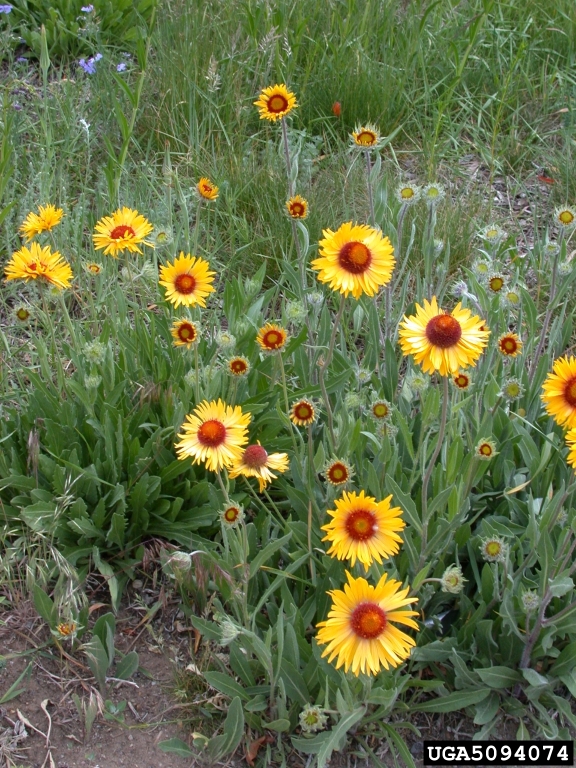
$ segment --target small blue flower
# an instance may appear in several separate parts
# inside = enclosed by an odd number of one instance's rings
[[[79,66],[83,69],[85,73],[90,75],[95,74],[96,71],[94,61],[91,57],[88,61],[83,58],[78,61]]]
[[[13,6],[9,4],[4,4],[6,5],[0,5],[0,14],[8,14],[12,11],[13,7]]]
[[[84,6],[79,9],[84,13],[89,13],[93,12],[94,8],[94,7],[91,3],[90,5]]]
[[[120,62],[116,67],[117,72],[122,72],[126,70],[127,66],[126,62]]]
[[[93,58],[94,63],[95,62],[97,62],[103,58],[102,54],[97,52]]]
[[[28,58],[26,57],[20,56],[22,57],[19,57],[15,60],[19,63],[28,63]]]

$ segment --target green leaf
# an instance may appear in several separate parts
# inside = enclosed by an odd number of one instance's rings
[[[363,705],[348,714],[342,717],[336,726],[330,732],[328,740],[323,744],[318,753],[317,764],[319,768],[325,768],[334,750],[339,751],[344,745],[347,732],[358,722],[363,718],[366,709]]]
[[[521,676],[519,672],[504,666],[494,666],[489,668],[477,669],[474,670],[483,682],[491,688],[498,689],[510,688],[521,680]]]
[[[250,580],[257,573],[260,567],[264,564],[282,547],[289,541],[292,536],[292,531],[286,535],[278,539],[272,541],[261,550],[250,563]]]
[[[488,688],[469,691],[456,691],[444,697],[421,703],[411,705],[414,711],[438,713],[444,713],[458,711],[474,704],[478,704],[490,695],[492,691]]]
[[[548,589],[554,597],[561,597],[565,595],[574,588],[574,581],[569,577],[561,574],[551,581],[550,581]]]
[[[101,692],[104,694],[106,687],[106,674],[109,664],[109,659],[107,650],[101,640],[98,636],[94,636],[88,643],[84,644],[83,648],[86,654],[88,664],[96,680]]]
[[[217,672],[204,672],[204,677],[210,686],[223,693],[231,698],[238,697],[247,702],[250,698],[242,686],[237,683],[231,676],[225,673]]]
[[[576,666],[576,641],[571,641],[560,653],[553,665],[550,671],[551,675],[558,678],[572,671]]]
[[[4,704],[20,695],[26,689],[20,688],[19,690],[18,686],[26,676],[28,676],[32,668],[33,662],[30,662],[24,670],[4,694],[0,695],[0,705]]]
[[[138,653],[134,651],[131,651],[122,658],[120,662],[116,666],[115,677],[122,679],[128,679],[132,677],[138,669],[139,663]]]
[[[550,684],[550,681],[544,676],[539,674],[536,670],[529,668],[522,669],[522,673],[525,679],[531,686],[536,687],[540,687],[545,686]]]
[[[411,497],[403,491],[400,487],[392,478],[389,474],[386,475],[385,484],[388,491],[392,493],[394,502],[400,505],[404,512],[404,516],[413,528],[421,535],[422,529],[422,525],[415,505]]]
[[[290,730],[290,720],[281,718],[273,721],[269,722],[262,721],[262,727],[265,729],[272,730],[278,732],[286,732]]]
[[[207,751],[210,758],[214,761],[235,751],[241,741],[244,731],[244,715],[240,698],[236,697],[231,702],[223,728],[223,734],[210,739],[207,744]]]
[[[478,704],[476,708],[476,713],[474,719],[474,723],[478,725],[484,725],[492,720],[496,715],[500,706],[500,698],[494,690],[488,698]]]
[[[174,737],[158,743],[158,746],[162,751],[184,757],[194,757],[195,754],[181,739]]]
[[[39,585],[34,584],[33,589],[33,599],[34,605],[39,615],[44,619],[51,629],[55,629],[58,623],[58,611],[52,599],[43,591]]]

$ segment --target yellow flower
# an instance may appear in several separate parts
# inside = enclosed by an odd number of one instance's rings
[[[320,529],[328,533],[322,540],[332,542],[327,554],[342,560],[347,559],[353,567],[358,559],[367,572],[374,559],[381,564],[382,556],[387,557],[398,552],[402,539],[398,534],[406,525],[400,517],[402,510],[398,507],[390,507],[391,495],[377,503],[375,498],[365,495],[363,490],[358,495],[354,492],[349,493],[345,491],[340,499],[335,501],[336,510],[328,510],[328,514],[334,519]]]
[[[329,462],[328,462],[323,471],[324,476],[329,483],[334,486],[344,485],[349,481],[353,473],[352,469],[348,463],[341,460],[335,459]]]
[[[475,449],[475,454],[477,458],[488,461],[492,459],[497,454],[495,442],[489,439],[484,439],[479,441]]]
[[[438,371],[443,376],[458,373],[460,369],[475,365],[487,342],[489,331],[483,329],[483,322],[478,316],[472,316],[470,310],[462,308],[459,302],[450,315],[439,309],[435,296],[430,302],[424,299],[424,306],[416,305],[416,316],[405,317],[399,329],[400,345],[404,355],[412,354],[416,363],[421,364],[424,372],[431,373]]]
[[[235,460],[229,473],[229,477],[233,479],[241,475],[247,477],[256,477],[259,482],[259,490],[261,494],[269,482],[277,477],[271,470],[284,473],[289,467],[289,463],[287,453],[280,453],[268,454],[266,450],[258,443],[247,447],[239,458]]]
[[[301,399],[293,404],[290,410],[289,417],[293,423],[299,426],[307,426],[314,423],[316,419],[316,412],[313,404],[308,399]]]
[[[515,357],[521,352],[523,344],[518,335],[514,333],[505,333],[498,338],[498,348],[501,354],[507,357]]]
[[[566,443],[569,449],[569,452],[567,458],[567,463],[575,469],[576,469],[576,428],[571,428],[566,434]]]
[[[124,207],[116,210],[112,215],[101,218],[96,225],[93,236],[94,246],[96,250],[104,249],[104,255],[110,254],[115,258],[126,250],[132,253],[143,253],[138,246],[142,244],[153,247],[153,243],[144,239],[152,232],[153,226],[149,221],[135,210]]]
[[[159,284],[166,288],[165,298],[177,308],[181,305],[190,306],[197,304],[202,307],[206,306],[205,297],[215,290],[213,286],[215,272],[209,269],[209,263],[201,258],[180,252],[180,256],[173,263],[160,267]]]
[[[576,210],[568,205],[563,207],[560,207],[555,210],[555,222],[565,229],[571,229],[576,223]]]
[[[102,265],[98,263],[94,262],[89,262],[84,265],[85,269],[90,273],[94,275],[99,275],[102,271]]]
[[[368,296],[374,296],[380,287],[390,281],[395,262],[392,246],[388,237],[383,237],[381,232],[366,225],[355,225],[350,221],[341,225],[337,231],[323,230],[324,239],[319,242],[320,250],[320,257],[311,262],[311,266],[319,272],[318,278],[321,282],[328,283],[333,290],[338,290],[347,297],[350,293],[357,299],[365,292]]]
[[[220,399],[216,401],[204,401],[195,408],[192,414],[187,415],[187,421],[182,425],[183,433],[177,435],[182,440],[175,445],[179,460],[192,457],[195,463],[204,462],[209,470],[217,471],[224,467],[228,468],[241,456],[243,446],[248,442],[247,427],[251,419],[251,414],[244,414],[239,406],[228,406]]]
[[[263,89],[258,100],[253,103],[259,108],[260,115],[260,119],[267,119],[273,121],[284,117],[290,113],[293,108],[297,107],[296,98],[294,94],[288,90],[284,84],[279,84]]]
[[[188,320],[183,319],[183,320],[174,321],[171,331],[171,334],[174,339],[174,346],[185,346],[189,348],[198,340],[198,330],[196,324]]]
[[[288,336],[287,331],[276,324],[271,323],[267,323],[260,329],[256,340],[263,351],[269,352],[273,352],[282,350],[286,344]]]
[[[295,195],[286,202],[287,211],[289,216],[294,219],[305,219],[308,215],[308,202],[299,195]]]
[[[465,390],[470,386],[471,380],[470,376],[463,372],[459,372],[453,375],[452,382],[458,389]]]
[[[32,242],[29,249],[25,246],[13,253],[12,257],[6,266],[5,273],[6,282],[16,279],[22,279],[26,281],[38,279],[42,279],[52,284],[59,289],[68,288],[73,278],[72,269],[58,251],[52,252],[49,246],[41,247],[37,242]]]
[[[377,147],[381,140],[377,129],[372,124],[368,124],[365,126],[356,127],[352,134],[353,144],[363,149],[369,149]]]
[[[76,624],[73,622],[62,622],[57,625],[56,629],[58,633],[61,637],[70,637],[75,633],[76,629]]]
[[[225,528],[237,528],[240,523],[245,519],[245,514],[242,507],[240,505],[230,504],[219,512],[220,519]]]
[[[28,243],[36,235],[44,231],[50,231],[59,224],[64,214],[62,209],[58,208],[50,204],[45,206],[39,206],[38,210],[38,214],[30,212],[20,227],[18,229]]]
[[[564,425],[570,429],[576,426],[576,358],[572,356],[567,358],[562,357],[555,361],[553,367],[553,372],[549,373],[542,387],[544,392],[541,398],[549,415],[553,417],[559,425]]]
[[[215,200],[218,196],[219,188],[215,185],[206,177],[202,177],[199,181],[196,188],[199,195],[204,199],[211,201]]]
[[[391,412],[390,405],[387,401],[383,400],[375,400],[371,405],[371,411],[374,418],[379,419],[385,419],[389,417]]]
[[[228,370],[230,374],[236,377],[242,377],[247,375],[250,369],[250,363],[245,357],[241,356],[231,358],[228,362]]]
[[[383,575],[375,587],[371,585],[362,577],[356,579],[347,571],[348,582],[342,590],[331,590],[328,594],[334,599],[327,620],[318,624],[317,642],[321,644],[328,644],[321,655],[331,662],[337,657],[336,668],[343,666],[346,673],[350,669],[356,677],[361,672],[369,675],[378,673],[382,666],[386,669],[397,667],[408,658],[416,641],[393,624],[398,623],[418,630],[418,626],[412,617],[418,613],[411,610],[398,610],[411,603],[417,602],[417,598],[408,598],[409,587],[400,591],[401,583]]]

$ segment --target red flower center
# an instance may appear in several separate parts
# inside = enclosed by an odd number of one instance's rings
[[[363,243],[357,241],[353,241],[345,244],[341,249],[339,255],[339,263],[342,268],[353,274],[359,274],[363,273],[369,268],[372,261],[372,257],[369,248]]]
[[[253,469],[258,469],[265,465],[268,458],[268,454],[262,446],[258,445],[249,445],[246,449],[243,456],[243,463]]]
[[[199,427],[197,435],[199,441],[203,446],[212,447],[216,447],[220,445],[225,441],[226,435],[226,428],[222,422],[216,419],[212,419],[205,422]]]
[[[374,639],[380,636],[385,629],[387,624],[386,612],[375,603],[361,603],[352,613],[350,619],[350,624],[352,629],[356,635],[364,639]]]
[[[135,237],[136,235],[135,230],[128,225],[123,224],[115,227],[110,233],[110,238],[114,240],[126,239],[129,237]]]
[[[458,374],[460,375],[456,376],[454,380],[456,385],[460,388],[466,388],[468,385],[469,381],[467,376],[463,374]]]
[[[492,455],[492,449],[490,445],[485,443],[481,445],[479,450],[481,454],[485,455],[483,456],[488,456]]]
[[[348,474],[347,470],[345,466],[341,464],[334,464],[328,471],[328,475],[330,480],[337,482],[345,482],[348,478]]]
[[[428,323],[426,327],[425,334],[429,342],[435,346],[445,349],[454,346],[460,340],[462,333],[462,329],[459,322],[453,317],[447,314],[442,314],[432,318]]]
[[[284,341],[284,337],[282,333],[278,331],[274,330],[269,330],[264,333],[263,338],[263,345],[267,348],[272,350],[282,348]]]
[[[301,403],[296,405],[295,410],[295,414],[298,419],[303,420],[310,420],[313,416],[313,409],[309,404],[305,403]]]
[[[571,407],[576,407],[576,376],[572,376],[566,383],[564,389],[564,395],[565,399]]]
[[[346,519],[345,526],[347,532],[351,538],[357,541],[364,541],[371,538],[377,529],[376,520],[374,514],[367,510],[360,509],[350,513]]]
[[[367,130],[359,132],[356,138],[357,143],[366,146],[371,146],[375,144],[377,139],[376,135],[372,132]]]
[[[295,202],[290,205],[290,212],[292,216],[297,217],[302,217],[305,213],[305,206],[301,203]]]
[[[28,264],[30,270],[35,271],[37,270],[37,266],[39,266],[34,262],[30,262],[29,265]]]
[[[238,374],[245,373],[247,369],[247,365],[243,360],[239,359],[235,359],[230,362],[230,368],[232,372]]]
[[[240,510],[236,507],[233,506],[226,509],[224,513],[224,517],[226,521],[230,523],[234,523],[239,516]]]
[[[283,95],[279,94],[275,94],[269,99],[267,107],[269,112],[275,113],[279,113],[285,111],[288,107],[288,101]]]
[[[174,284],[176,289],[179,293],[187,295],[193,293],[195,289],[196,285],[196,279],[192,275],[186,274],[181,274],[176,277]]]
[[[503,339],[502,338],[500,347],[502,352],[506,354],[512,354],[517,351],[518,347],[517,342],[511,337],[507,337]]]
[[[194,328],[191,324],[187,323],[183,323],[178,329],[178,335],[181,340],[187,342],[191,342],[195,340],[196,336],[196,332]]]

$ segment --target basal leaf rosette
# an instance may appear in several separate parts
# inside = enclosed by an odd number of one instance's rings
[[[346,297],[350,294],[357,299],[363,294],[374,296],[381,287],[390,281],[395,263],[393,247],[388,237],[383,236],[380,231],[367,225],[360,225],[348,222],[341,225],[337,231],[323,230],[324,239],[320,240],[320,257],[311,262],[311,266],[318,271],[318,280],[328,284],[330,288],[341,293]]]
[[[344,667],[345,672],[351,671],[356,677],[361,673],[374,676],[382,669],[395,668],[408,658],[415,643],[414,639],[394,625],[401,624],[417,630],[418,626],[412,617],[417,615],[417,611],[403,610],[405,606],[417,601],[416,597],[407,597],[410,588],[400,589],[401,583],[384,574],[375,587],[363,578],[355,578],[347,572],[348,582],[342,590],[331,590],[328,594],[334,599],[326,621],[318,623],[317,643],[328,645],[321,654],[331,662],[336,658],[336,668]]]
[[[483,320],[458,303],[451,313],[443,312],[438,306],[435,296],[430,302],[424,300],[423,306],[416,304],[416,315],[405,317],[399,328],[399,342],[404,355],[412,355],[416,363],[420,364],[426,373],[438,372],[443,376],[456,374],[462,369],[475,365],[487,344],[489,331],[485,329]]]

